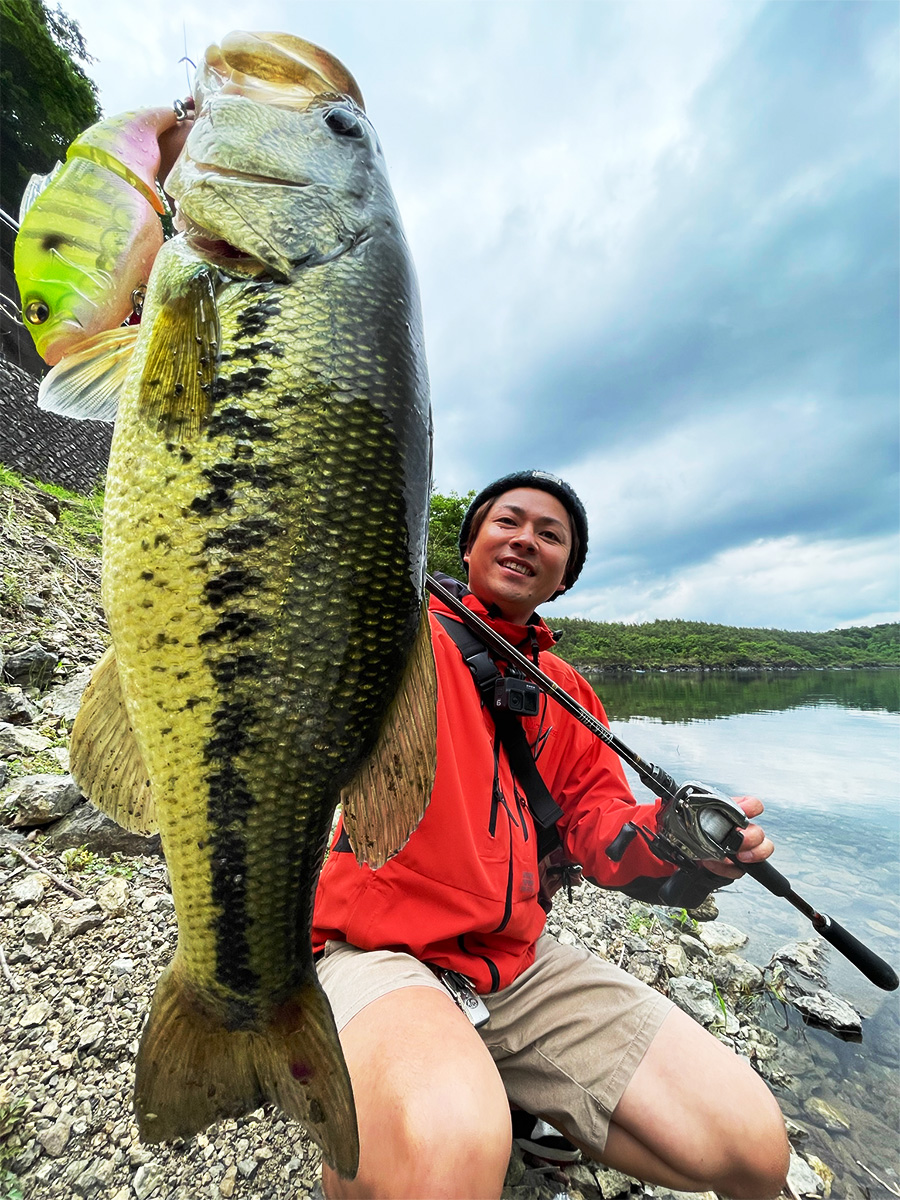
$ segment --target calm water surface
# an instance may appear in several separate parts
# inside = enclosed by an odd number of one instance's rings
[[[761,821],[777,847],[773,861],[801,896],[842,924],[900,971],[900,673],[892,671],[813,671],[774,673],[656,673],[623,677],[596,676],[591,679],[607,710],[613,730],[636,754],[667,769],[679,782],[698,778],[734,795],[756,794],[767,809]],[[827,948],[829,989],[849,1000],[864,1016],[862,1045],[848,1045],[821,1031],[811,1030],[771,1001],[765,1022],[778,1033],[793,1073],[803,1076],[797,1093],[779,1097],[786,1111],[811,1132],[809,1145],[827,1164],[840,1168],[833,1195],[874,1198],[891,1194],[857,1164],[862,1163],[900,1191],[900,1116],[900,1006],[897,992],[886,993],[873,986],[835,950]],[[807,918],[748,878],[718,894],[721,919],[752,935],[742,954],[762,967],[784,942],[817,936]],[[849,1131],[827,1130],[810,1121],[810,1096],[828,1100],[850,1120]],[[636,797],[649,799],[649,794],[629,771]]]

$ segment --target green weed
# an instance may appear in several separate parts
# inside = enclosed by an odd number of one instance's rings
[[[108,858],[102,857],[83,844],[79,847],[67,849],[61,853],[65,869],[68,874],[76,873],[133,878],[135,869],[115,853]]]
[[[26,1111],[25,1101],[12,1099],[5,1088],[0,1088],[0,1200],[23,1200],[23,1193],[20,1182],[9,1166],[22,1150],[22,1126]]]
[[[650,933],[656,925],[656,918],[653,914],[636,909],[631,909],[627,918],[627,924],[629,931],[635,934],[641,935]]]
[[[22,488],[22,480],[17,474],[2,464],[0,464],[0,485],[16,488]]]
[[[713,981],[712,984],[716,998],[722,1013],[722,1019],[723,1027],[727,1027],[727,1010],[725,1001],[715,981]]]

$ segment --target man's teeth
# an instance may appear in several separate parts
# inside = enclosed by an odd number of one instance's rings
[[[523,564],[509,561],[505,561],[501,564],[507,568],[515,571],[520,574],[530,576],[532,573],[530,569]]]

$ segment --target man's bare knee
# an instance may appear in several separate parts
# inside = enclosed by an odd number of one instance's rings
[[[720,1189],[736,1200],[770,1200],[780,1194],[784,1186],[789,1166],[790,1150],[782,1114],[770,1093],[755,1113],[756,1119],[752,1127],[732,1149],[732,1165],[724,1178]]]

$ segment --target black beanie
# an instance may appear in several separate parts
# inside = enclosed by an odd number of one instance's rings
[[[539,470],[527,470],[507,475],[488,485],[477,494],[471,503],[462,522],[458,541],[460,557],[464,558],[467,548],[474,515],[484,503],[504,493],[517,488],[531,488],[545,491],[554,496],[566,509],[572,522],[578,541],[577,552],[567,565],[562,592],[573,586],[581,572],[586,558],[588,542],[587,516],[583,505],[571,486],[563,480],[547,472]]]

